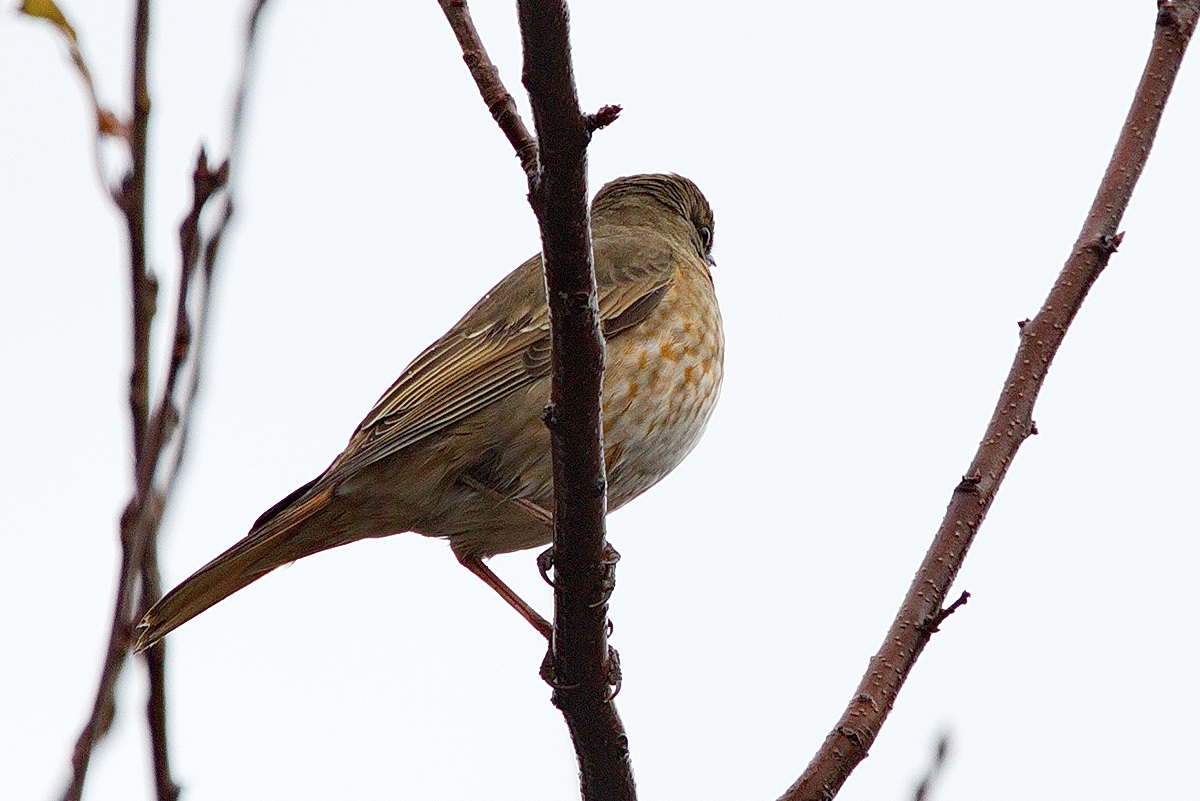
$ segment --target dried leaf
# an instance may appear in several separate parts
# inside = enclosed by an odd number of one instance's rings
[[[76,33],[59,8],[53,0],[24,0],[18,10],[26,15],[47,20],[60,30],[73,44],[77,44],[78,40]]]
[[[97,130],[102,135],[116,137],[128,140],[130,135],[129,126],[110,110],[97,107]]]

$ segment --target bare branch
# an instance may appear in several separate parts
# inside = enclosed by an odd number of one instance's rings
[[[157,283],[147,267],[145,243],[145,199],[147,132],[150,107],[146,76],[149,33],[149,1],[139,3],[134,34],[133,122],[129,134],[131,168],[112,198],[125,216],[129,238],[133,305],[130,392],[135,488],[121,520],[122,560],[107,654],[91,715],[78,739],[72,758],[73,774],[63,798],[71,801],[81,796],[91,752],[110,727],[115,711],[115,689],[131,640],[132,625],[161,595],[157,556],[157,538],[164,507],[175,487],[199,384],[203,341],[219,244],[231,218],[233,206],[228,188],[230,158],[212,170],[202,147],[193,173],[193,202],[180,227],[180,275],[173,334],[162,391],[151,413],[149,396],[150,334],[157,306]],[[165,652],[161,644],[145,654],[150,688],[146,709],[158,801],[175,801],[181,790],[171,777],[166,725]],[[231,156],[238,148],[258,22],[267,0],[255,0],[249,15],[242,68],[234,99],[229,147]],[[224,199],[221,211],[208,232],[201,223],[204,209],[218,196]],[[166,470],[159,470],[167,453]],[[132,599],[138,590],[136,611]]]
[[[150,24],[150,0],[139,0],[135,12],[132,82],[132,121],[129,138],[130,168],[112,198],[125,216],[129,242],[132,309],[132,364],[130,378],[130,407],[136,489],[121,518],[122,556],[108,648],[90,716],[76,742],[72,759],[72,776],[64,795],[65,801],[79,801],[92,751],[110,728],[115,712],[115,689],[128,652],[134,590],[148,535],[148,507],[161,508],[160,503],[152,503],[142,478],[145,471],[145,450],[149,411],[149,357],[150,333],[157,297],[157,282],[146,268],[145,233],[145,198],[148,126],[150,106],[146,74]]]
[[[464,61],[474,79],[486,106],[514,149],[528,180],[532,183],[536,177],[538,169],[538,146],[520,116],[514,99],[502,83],[498,70],[489,57],[471,18],[466,0],[438,0],[462,49]]]
[[[954,602],[947,607],[940,610],[922,623],[922,627],[930,634],[937,633],[940,629],[940,625],[952,614],[959,608],[967,603],[970,597],[970,593],[965,591]]]
[[[595,114],[585,114],[585,121],[589,134],[608,126],[615,122],[623,109],[620,105],[604,105]]]
[[[93,135],[93,157],[98,179],[103,185],[107,180],[103,163],[102,139],[107,136],[122,138],[128,144],[130,137],[129,125],[101,104],[93,78],[83,53],[75,30],[55,3],[50,0],[39,2],[24,0],[18,10],[22,13],[47,20],[59,31],[68,50],[69,55],[87,93],[95,119]]]
[[[606,484],[600,404],[605,345],[600,330],[587,207],[586,150],[593,128],[579,107],[571,63],[567,7],[562,0],[518,0],[524,55],[523,83],[529,92],[541,163],[540,180],[530,183],[530,201],[540,223],[551,324],[553,378],[548,423],[551,433],[554,480],[555,633],[547,672],[555,703],[564,714],[579,760],[583,799],[634,799],[635,791],[627,738],[609,690],[619,682],[619,662],[608,644],[608,599],[613,587],[616,556],[605,540]]]
[[[167,734],[165,649],[156,649],[144,655],[149,682],[149,689],[145,708],[149,733],[156,794],[157,801],[175,801],[180,793],[180,787],[172,778]],[[138,614],[144,609],[149,599],[159,597],[161,593],[161,582],[158,569],[157,546],[157,534],[161,516],[161,507],[153,522],[154,529],[147,537],[139,572],[141,580],[141,597]]]
[[[132,328],[133,360],[130,378],[130,402],[135,470],[138,475],[138,488],[144,492],[149,483],[141,478],[145,463],[146,432],[149,418],[149,337],[157,302],[157,281],[147,268],[146,249],[145,198],[148,124],[151,107],[146,75],[149,34],[149,0],[139,0],[135,20],[132,101],[132,121],[130,133],[130,168],[113,199],[125,215],[130,251],[131,298],[133,303]]]
[[[949,734],[942,734],[938,739],[930,765],[925,775],[918,784],[913,795],[913,801],[928,801],[945,765],[949,752],[951,739]]]
[[[209,232],[198,232],[201,272],[192,279],[202,284],[194,291],[196,299],[193,354],[186,366],[186,374],[182,378],[184,389],[180,391],[178,432],[171,463],[166,469],[161,480],[165,495],[170,496],[178,476],[190,429],[189,422],[199,387],[208,323],[208,311],[211,289],[221,243],[234,213],[232,178],[232,165],[239,161],[247,95],[252,78],[259,23],[269,0],[253,0],[244,35],[241,65],[233,102],[226,159],[209,179],[219,183],[222,191],[218,193],[222,204]],[[186,219],[195,219],[198,226],[200,217],[198,210],[195,215],[189,214]],[[181,241],[187,234],[181,229]]]
[[[544,417],[551,432],[554,484],[555,637],[541,673],[554,688],[553,700],[564,714],[580,764],[582,793],[585,799],[633,799],[635,795],[627,738],[611,698],[611,688],[619,684],[619,661],[608,645],[607,601],[612,589],[616,554],[606,542],[604,524],[606,489],[600,410],[605,345],[600,330],[587,207],[586,148],[592,132],[616,120],[620,107],[606,106],[594,115],[584,115],[579,108],[571,63],[567,6],[562,0],[519,0],[518,10],[524,53],[523,83],[529,93],[537,138],[536,143],[529,135],[483,47],[464,0],[439,0],[462,48],[466,62],[491,113],[516,150],[528,179],[530,201],[539,222],[551,324],[553,375],[551,401]]]
[[[1148,157],[1164,108],[1200,11],[1200,0],[1160,1],[1156,27],[1148,62],[1107,170],[1075,246],[1041,310],[1034,319],[1021,326],[1021,341],[992,418],[966,476],[954,490],[946,515],[878,652],[873,658],[846,711],[797,782],[782,797],[783,801],[833,798],[858,762],[865,758],[910,671],[935,630],[927,622],[937,620],[944,599],[1021,443],[1035,431],[1031,413],[1050,365],[1086,295],[1121,240],[1117,228]]]

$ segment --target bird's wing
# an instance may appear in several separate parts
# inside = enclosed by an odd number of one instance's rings
[[[457,423],[550,373],[550,340],[540,256],[526,262],[485,295],[451,330],[417,357],[382,397],[360,425],[343,454],[332,465],[328,476],[347,476]],[[644,235],[598,234],[594,240],[600,316],[607,340],[643,322],[662,299],[673,277],[674,255],[668,243],[648,244]]]

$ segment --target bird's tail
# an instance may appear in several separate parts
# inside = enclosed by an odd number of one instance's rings
[[[313,492],[315,481],[294,492],[262,515],[245,538],[201,568],[157,602],[139,623],[135,652],[141,652],[152,646],[171,631],[276,568],[341,543],[324,537],[304,536],[304,524],[328,505],[332,497],[332,487]]]

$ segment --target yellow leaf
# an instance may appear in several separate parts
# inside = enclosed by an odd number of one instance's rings
[[[27,15],[48,20],[64,34],[73,43],[77,43],[77,37],[75,31],[53,0],[24,0],[18,10]]]

